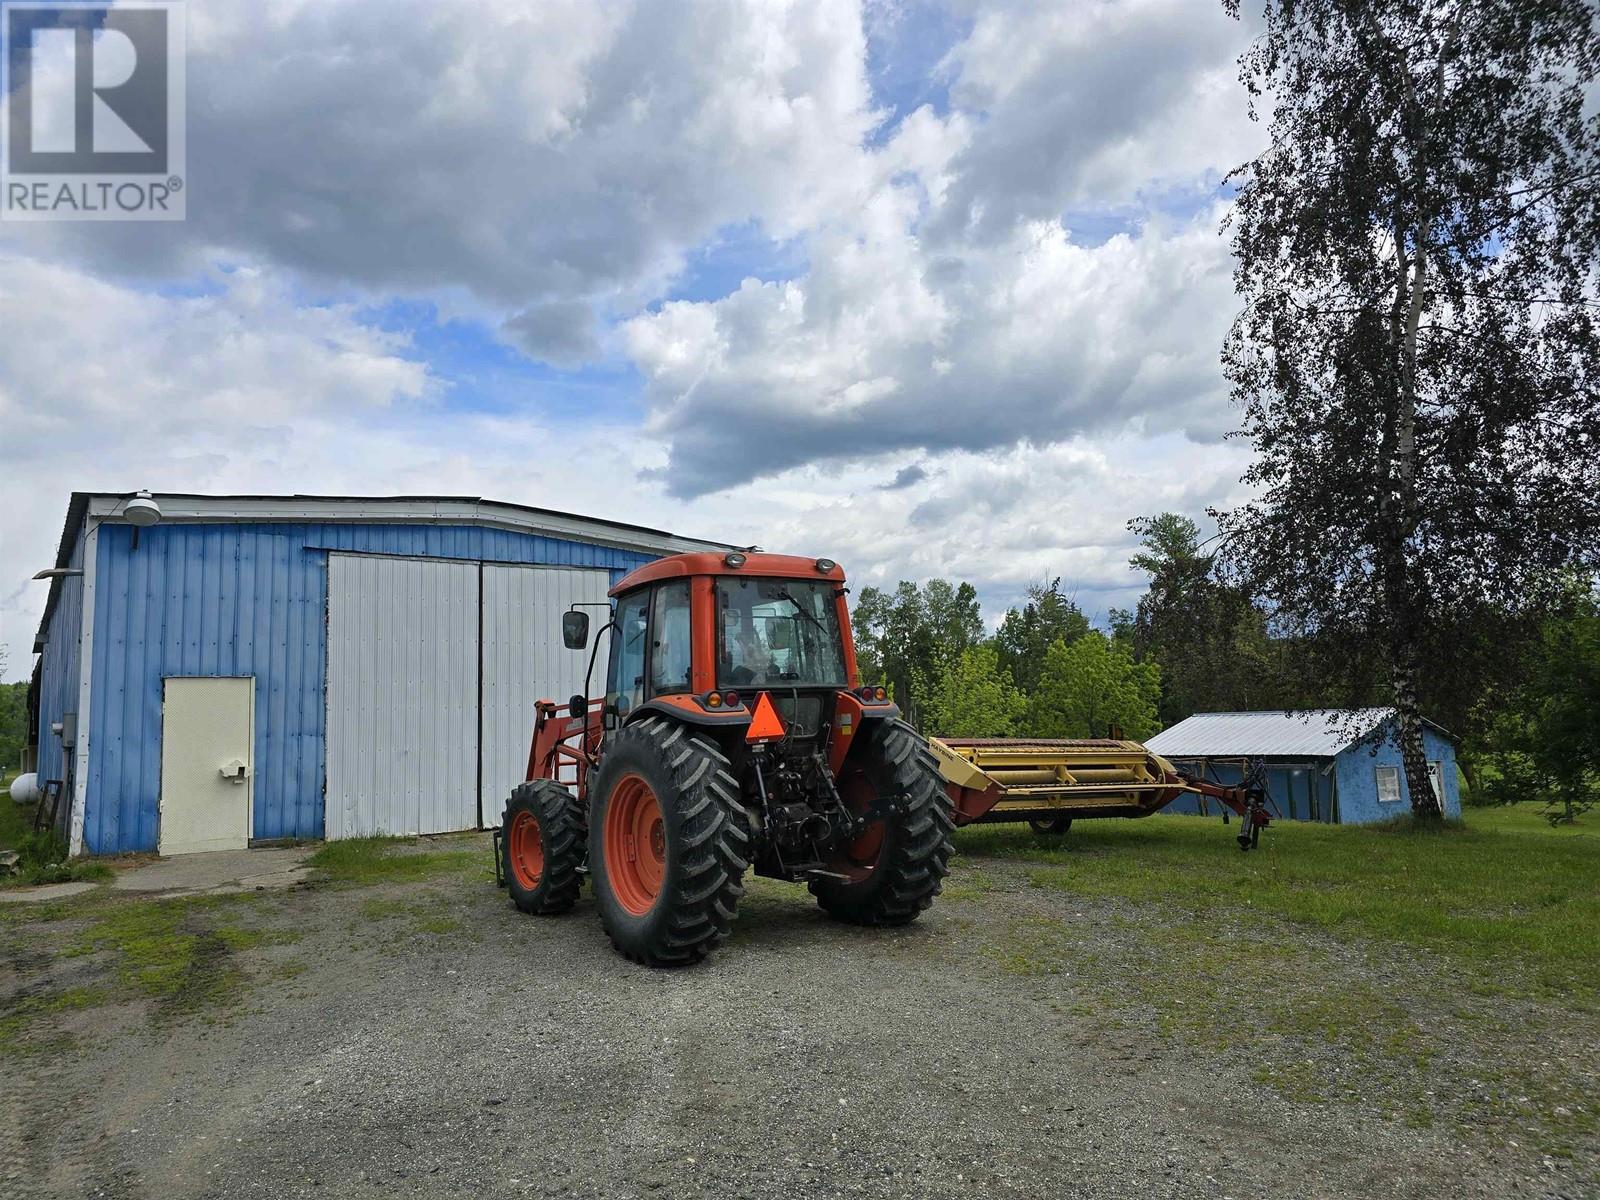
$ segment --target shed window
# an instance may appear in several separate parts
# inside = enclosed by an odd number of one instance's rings
[[[1375,770],[1377,798],[1380,803],[1398,803],[1401,799],[1399,768],[1394,766],[1377,766]]]
[[[1446,802],[1443,788],[1442,764],[1438,761],[1428,761],[1427,766],[1429,781],[1435,796],[1441,806]]]

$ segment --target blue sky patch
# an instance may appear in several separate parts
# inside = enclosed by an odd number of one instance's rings
[[[875,129],[868,143],[875,148],[886,143],[905,116],[928,104],[941,118],[949,113],[951,77],[938,67],[948,52],[971,32],[971,21],[956,14],[948,5],[936,2],[896,6],[882,5],[867,21],[867,67],[874,105],[885,113],[885,120]]]
[[[575,370],[563,370],[533,360],[501,338],[487,322],[470,319],[441,320],[436,306],[429,301],[397,300],[362,311],[363,320],[378,328],[408,335],[410,344],[406,357],[426,363],[431,373],[445,384],[443,402],[453,411],[494,414],[527,413],[551,420],[597,421],[640,418],[642,378],[633,364],[614,358]]]
[[[776,240],[768,235],[759,221],[753,220],[723,228],[710,240],[687,255],[683,271],[662,300],[650,306],[653,311],[667,301],[707,302],[720,299],[736,291],[745,278],[754,277],[766,282],[785,281],[803,276],[810,263],[800,239]]]

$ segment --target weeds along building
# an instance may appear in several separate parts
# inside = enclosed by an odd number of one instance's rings
[[[1239,784],[1246,770],[1257,765],[1264,771],[1266,788],[1278,815],[1292,819],[1348,824],[1381,822],[1411,811],[1399,749],[1393,737],[1394,715],[1387,708],[1299,712],[1265,711],[1196,714],[1151,737],[1145,745],[1188,773],[1224,784]],[[1425,720],[1422,738],[1430,776],[1447,817],[1459,817],[1460,803],[1455,747],[1448,732]],[[1168,811],[1198,813],[1208,812],[1205,798],[1186,793],[1173,802]]]
[[[725,546],[646,528],[475,498],[72,494],[36,642],[35,698],[38,778],[73,853],[228,849],[278,839],[440,832],[492,825],[526,764],[535,701],[583,691],[587,656],[562,646],[558,617],[572,603],[604,604],[609,587],[627,571],[658,556]],[[604,647],[594,677],[604,678]]]

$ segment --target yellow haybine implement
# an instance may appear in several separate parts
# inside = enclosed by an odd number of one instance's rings
[[[1241,817],[1243,827],[1238,839],[1243,850],[1257,844],[1260,829],[1269,823],[1264,791],[1254,779],[1237,786],[1224,786],[1187,775],[1137,742],[1118,739],[1053,740],[929,738],[929,744],[939,764],[960,825],[977,822],[1028,822],[1038,833],[1064,833],[1073,820],[1094,817],[1143,817],[1160,810],[1186,791],[1214,798]]]

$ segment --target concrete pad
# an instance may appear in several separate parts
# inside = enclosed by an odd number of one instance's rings
[[[91,890],[101,885],[90,881],[74,881],[32,887],[0,890],[0,903],[22,903],[50,901],[65,898]]]
[[[111,886],[122,891],[171,893],[181,895],[215,894],[287,888],[305,879],[311,870],[303,864],[315,851],[315,846],[275,849],[236,850],[177,855],[117,873]]]

